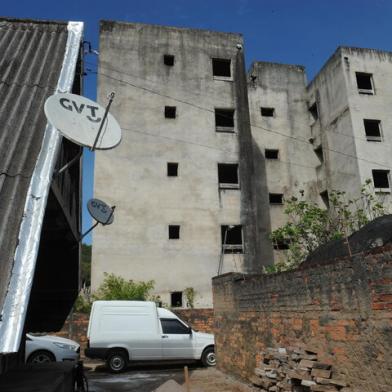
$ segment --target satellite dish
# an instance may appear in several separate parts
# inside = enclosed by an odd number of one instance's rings
[[[121,140],[121,128],[115,119],[107,110],[91,100],[75,94],[63,93],[65,94],[55,94],[49,97],[45,103],[44,110],[47,118],[52,125],[60,131],[63,136],[77,144],[87,147],[100,150],[111,149],[117,146]],[[99,137],[97,138],[103,118],[104,122]]]
[[[104,202],[98,199],[90,199],[87,204],[87,207],[90,214],[95,220],[103,225],[108,225],[113,223],[114,217],[114,208],[113,208],[109,206]]]

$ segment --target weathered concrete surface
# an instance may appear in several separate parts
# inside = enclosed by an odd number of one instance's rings
[[[102,282],[104,272],[110,272],[136,280],[155,280],[155,292],[170,306],[170,293],[192,287],[196,292],[195,307],[207,307],[212,305],[211,278],[217,274],[221,250],[221,225],[241,225],[240,189],[218,190],[217,163],[238,163],[238,125],[236,113],[233,133],[215,132],[214,108],[236,108],[235,85],[237,44],[242,44],[242,35],[138,24],[102,22],[100,40],[99,101],[105,104],[107,94],[112,90],[117,93],[112,109],[124,132],[121,144],[115,150],[97,153],[95,164],[95,196],[117,206],[115,221],[110,227],[99,227],[93,232],[92,277],[93,290]],[[212,76],[212,58],[231,59],[231,77],[226,79]],[[224,256],[223,271],[243,271],[243,255],[237,254]],[[168,240],[168,224],[180,225],[180,240]],[[179,162],[178,177],[168,177],[166,173],[167,162]],[[176,119],[167,119],[163,115],[165,106],[176,106]],[[163,65],[163,54],[173,54],[175,58],[174,66]]]
[[[257,180],[260,191],[256,192],[257,198],[257,204],[260,211],[257,218],[264,255],[272,261],[272,246],[269,236],[271,230],[275,230],[287,221],[287,217],[283,212],[283,205],[269,205],[269,193],[281,193],[286,198],[299,195],[303,190],[305,199],[316,202],[319,198],[316,177],[316,168],[319,163],[312,146],[308,141],[310,137],[309,116],[307,105],[306,80],[304,68],[299,66],[262,62],[255,62],[250,69],[248,79],[248,90],[254,148],[255,171],[258,173]],[[265,149],[278,150],[278,159],[265,159]],[[274,115],[270,117],[261,116],[261,107],[274,108]],[[280,252],[275,251],[275,259],[279,258]]]
[[[333,55],[308,87],[309,103],[317,102],[319,110],[319,119],[314,121],[311,126],[314,148],[322,144],[325,163],[318,168],[319,191],[335,189],[347,192],[350,197],[357,196],[363,183],[368,179],[372,179],[372,169],[390,170],[391,164],[390,146],[392,141],[392,120],[387,113],[392,104],[389,85],[392,80],[392,53],[366,49],[340,47]],[[367,141],[365,133],[363,119],[381,120],[382,142]],[[356,77],[356,72],[362,72],[372,74],[373,94],[361,94],[358,89]],[[390,192],[377,192],[377,197],[387,204],[391,202]]]

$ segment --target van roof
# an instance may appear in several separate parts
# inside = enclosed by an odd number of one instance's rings
[[[162,308],[158,308],[158,316],[161,318],[167,318],[178,319],[178,317],[172,312],[166,309]]]

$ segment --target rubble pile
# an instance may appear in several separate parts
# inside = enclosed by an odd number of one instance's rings
[[[350,391],[346,383],[336,376],[333,371],[331,365],[324,363],[318,361],[318,356],[316,352],[300,348],[267,348],[266,351],[261,353],[261,360],[255,369],[255,374],[252,379],[253,384],[261,388],[261,391],[278,392],[290,391],[299,392],[315,391],[316,392],[331,392],[335,391],[346,392]]]

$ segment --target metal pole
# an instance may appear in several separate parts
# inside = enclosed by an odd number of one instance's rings
[[[109,101],[107,106],[102,120],[96,137],[92,148],[91,151],[94,151],[98,142],[100,135],[102,131],[103,126],[107,117],[109,110],[114,98],[115,94],[113,91],[109,96]]]
[[[90,229],[83,234],[82,235],[79,239],[79,242],[81,242],[83,238],[95,228],[99,223],[100,222],[96,222]]]
[[[223,244],[222,246],[220,258],[219,262],[218,271],[218,276],[220,275],[222,268],[224,253],[226,242],[227,237],[227,233],[229,229],[229,227],[227,227],[225,231]]]

